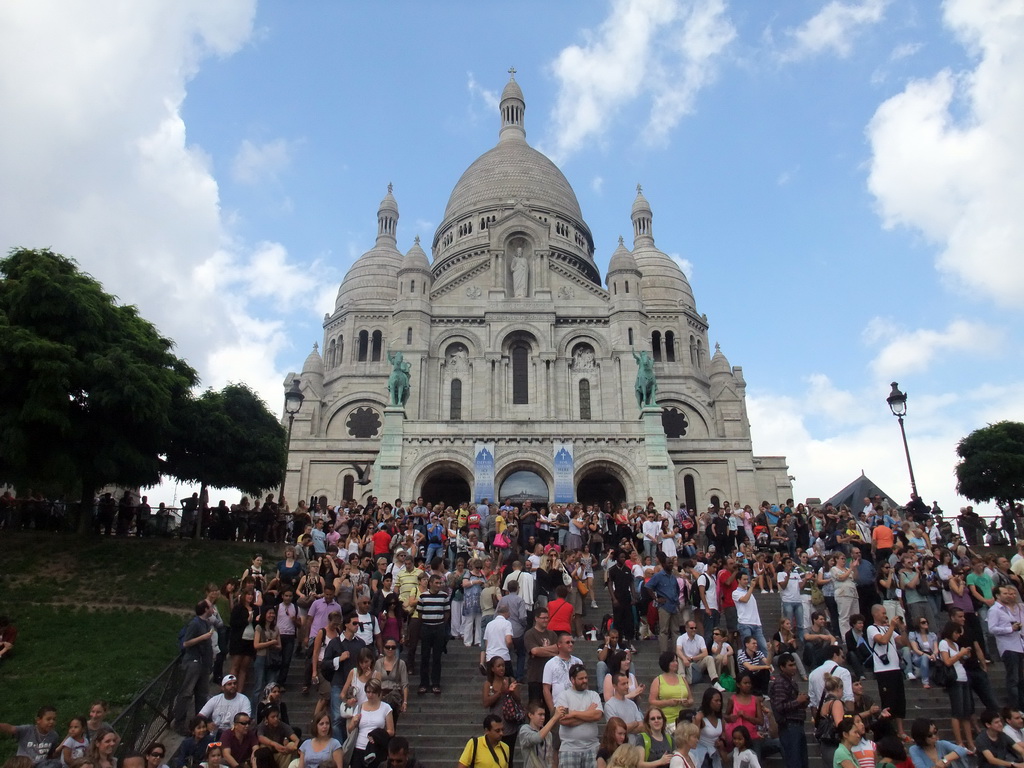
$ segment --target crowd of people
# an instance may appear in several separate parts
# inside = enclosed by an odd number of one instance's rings
[[[793,768],[810,764],[804,723],[811,717],[821,759],[835,768],[867,768],[883,763],[946,768],[975,754],[984,766],[1023,763],[1024,653],[1023,544],[1014,559],[977,554],[917,498],[902,510],[870,498],[859,508],[727,503],[698,512],[653,501],[631,507],[498,503],[428,505],[424,501],[330,505],[323,498],[301,503],[286,518],[262,512],[275,502],[269,497],[254,515],[199,515],[204,536],[285,542],[284,558],[272,565],[257,555],[238,577],[208,586],[179,635],[181,688],[172,709],[173,726],[184,739],[173,755],[156,743],[139,756],[152,768],[202,765],[206,768],[330,768],[416,765],[399,725],[413,695],[443,698],[448,684],[442,659],[450,642],[479,647],[484,734],[466,744],[458,760],[464,768],[510,768],[517,749],[526,768],[723,768],[755,768],[775,751]],[[0,725],[33,765],[112,768],[118,735],[94,718],[71,720],[66,741],[58,743],[55,711],[44,706],[33,726]],[[906,685],[943,686],[950,700],[952,742],[936,741],[934,722],[907,719]],[[313,721],[304,728],[291,722],[280,696],[287,684],[317,696]],[[632,658],[647,637],[657,637],[660,673],[648,683],[636,680]],[[762,624],[758,600],[777,592],[782,616],[774,634]],[[1007,679],[1007,701],[997,702],[987,674],[996,652]],[[595,614],[597,592],[608,592],[611,614]],[[116,513],[112,525],[117,533],[137,533],[137,517],[123,530]],[[586,641],[596,652],[587,662],[573,652]],[[884,708],[863,691],[870,674]],[[304,659],[298,681],[288,675],[295,656]],[[985,709],[976,717],[975,696]]]

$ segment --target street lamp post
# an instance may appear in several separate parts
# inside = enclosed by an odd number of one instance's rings
[[[891,382],[892,389],[890,394],[886,399],[892,413],[897,417],[901,431],[909,473],[912,492],[915,498],[919,498],[916,485],[904,424],[904,416],[907,411],[907,394],[899,390],[897,382]]]
[[[284,504],[284,497],[287,475],[287,452],[290,451],[290,444],[294,419],[295,415],[300,411],[304,398],[304,396],[299,388],[300,379],[293,379],[291,387],[284,395],[285,401],[285,410],[288,415],[288,428],[286,444],[286,459],[280,488],[279,503]]]

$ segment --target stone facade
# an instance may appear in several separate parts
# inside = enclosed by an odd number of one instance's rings
[[[379,208],[377,243],[356,261],[340,286],[334,312],[324,317],[323,355],[315,344],[300,373],[287,376],[286,390],[297,377],[305,399],[294,423],[286,480],[290,497],[410,499],[422,495],[429,501],[459,502],[472,494],[476,443],[494,443],[495,492],[504,497],[523,485],[525,497],[553,498],[553,443],[572,442],[576,496],[580,501],[654,500],[698,506],[725,500],[778,501],[792,495],[785,458],[753,456],[741,368],[731,366],[718,348],[709,356],[707,316],[698,312],[689,282],[676,263],[655,246],[652,209],[639,187],[632,211],[633,249],[620,240],[603,283],[594,259],[594,243],[574,192],[559,168],[525,142],[525,102],[519,85],[512,78],[501,95],[499,143],[469,166],[452,191],[428,258],[418,240],[404,255],[397,249],[398,206],[390,186]],[[635,388],[640,350],[653,357],[657,385],[656,406],[641,409]],[[400,352],[408,366],[411,390],[405,407],[389,405],[390,357]]]

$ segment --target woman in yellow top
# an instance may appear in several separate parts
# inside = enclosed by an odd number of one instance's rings
[[[664,714],[666,723],[669,728],[673,728],[679,713],[685,707],[692,706],[694,702],[691,691],[683,675],[678,673],[678,659],[673,649],[662,653],[659,657],[659,665],[663,673],[655,678],[651,684],[649,695],[649,706],[660,708]]]

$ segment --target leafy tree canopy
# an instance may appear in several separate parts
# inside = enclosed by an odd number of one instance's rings
[[[960,461],[956,468],[958,494],[977,502],[995,501],[1004,504],[1024,499],[1024,423],[1007,421],[1002,421],[974,431],[958,443],[957,450]]]
[[[80,491],[84,499],[105,484],[143,486],[158,483],[162,468],[161,456],[168,449],[173,416],[198,380],[194,369],[173,354],[173,342],[163,336],[131,306],[121,305],[71,259],[48,250],[13,249],[0,265],[0,481],[56,491]]]
[[[185,402],[177,418],[171,446],[167,454],[167,471],[179,479],[222,488],[237,488],[253,496],[257,496],[280,483],[286,459],[286,437],[284,428],[259,397],[244,384],[231,384],[219,391],[209,390]]]

